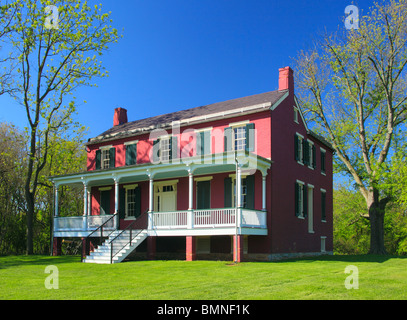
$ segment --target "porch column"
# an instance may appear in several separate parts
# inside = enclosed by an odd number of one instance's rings
[[[154,201],[154,188],[153,179],[153,175],[150,171],[150,173],[148,173],[149,179],[149,202],[148,221],[148,230],[151,230],[153,226],[153,219]]]
[[[262,175],[262,211],[266,211],[266,183],[267,173],[266,173]]]
[[[115,194],[115,201],[114,214],[118,214],[119,206],[119,180],[118,178],[114,178]]]
[[[237,235],[239,228],[240,230],[241,222],[242,202],[242,194],[241,175],[241,169],[239,164],[237,165],[236,180],[236,208],[237,206],[236,213],[236,233]]]
[[[58,217],[58,185],[56,184],[55,183],[54,188],[54,216],[57,217]]]
[[[87,185],[86,181],[83,181],[84,189],[84,196],[83,194],[84,204],[83,221],[83,230],[88,230],[88,219],[87,215],[88,215],[87,211],[88,207],[88,196]]]
[[[83,197],[84,201],[84,209],[83,216],[87,216],[88,202],[88,193],[87,186],[86,182],[83,182],[84,188],[84,193]]]
[[[193,210],[193,175],[192,171],[189,171],[188,175],[189,179],[189,203],[188,210]]]
[[[237,165],[236,182],[236,197],[237,207],[240,208],[242,207],[242,202],[241,204],[242,196],[241,179],[241,169],[239,165]]]
[[[114,214],[116,214],[115,223],[116,224],[115,229],[119,229],[120,227],[120,218],[118,210],[119,210],[119,179],[116,177],[114,177],[115,196],[115,201]]]
[[[87,194],[88,198],[88,207],[87,211],[88,215],[91,215],[91,191],[89,187],[88,192],[88,196]]]
[[[189,229],[193,229],[193,220],[194,222],[193,213],[193,172],[191,168],[189,170],[188,168],[189,186],[189,194],[188,198],[189,200],[187,218],[187,228]]]
[[[192,236],[186,236],[186,261],[194,261],[196,258],[196,237]]]

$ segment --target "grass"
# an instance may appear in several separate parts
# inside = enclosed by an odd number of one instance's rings
[[[111,265],[80,264],[80,258],[71,256],[54,257],[44,256],[0,256],[0,300],[47,300],[119,299],[170,300],[188,299],[197,300],[272,300],[299,299],[304,300],[319,299],[345,300],[362,299],[398,299],[403,300],[407,299],[407,259],[400,257],[366,256],[333,256],[310,259],[289,260],[278,262],[247,262],[236,265],[223,261],[143,261],[127,262]],[[344,283],[349,274],[344,274],[345,268],[350,265],[357,266],[359,273],[359,289],[346,289]],[[59,274],[59,286],[58,290],[45,288],[45,280],[50,274],[45,273],[45,268],[50,265],[57,266]]]

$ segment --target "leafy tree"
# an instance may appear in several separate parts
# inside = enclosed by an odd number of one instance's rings
[[[344,34],[337,33],[323,36],[309,52],[300,51],[297,61],[297,80],[299,97],[307,118],[315,123],[316,130],[331,143],[335,151],[335,165],[337,172],[343,173],[352,179],[365,201],[370,225],[370,254],[385,254],[384,225],[386,206],[392,199],[393,194],[387,193],[388,189],[381,187],[395,144],[399,141],[402,128],[407,116],[406,75],[407,53],[407,0],[392,0],[383,5],[376,3],[367,15],[360,18],[359,29],[353,30],[344,30]]]
[[[8,3],[7,0],[4,4],[0,3],[0,49],[1,53],[0,58],[0,95],[7,93],[11,93],[15,90],[12,85],[13,84],[12,71],[15,66],[15,56],[12,52],[5,54],[7,50],[3,48],[4,43],[6,38],[6,35],[11,32],[13,23],[13,19],[17,11],[17,2]]]
[[[71,96],[76,88],[83,86],[92,86],[91,80],[95,77],[103,77],[107,74],[98,59],[118,37],[117,30],[110,25],[109,13],[102,13],[101,5],[88,5],[88,1],[72,0],[62,0],[56,1],[16,0],[17,11],[13,18],[11,31],[7,35],[8,39],[18,54],[18,67],[14,76],[18,91],[14,93],[15,98],[25,107],[28,125],[29,145],[27,161],[27,173],[25,183],[25,196],[27,204],[27,254],[33,254],[33,225],[35,214],[35,201],[38,190],[40,176],[47,163],[48,155],[50,151],[50,135],[56,136],[70,129],[73,123],[72,116],[76,111],[75,99]]]
[[[4,254],[19,253],[23,252],[25,246],[24,243],[24,217],[23,213],[26,208],[24,193],[24,175],[26,170],[25,163],[21,161],[26,155],[26,141],[23,134],[12,125],[7,123],[0,123],[0,254]]]

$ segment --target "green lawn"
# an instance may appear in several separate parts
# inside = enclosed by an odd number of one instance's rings
[[[164,299],[168,300],[179,299],[209,300],[230,299],[363,299],[407,299],[407,259],[399,257],[361,256],[335,256],[278,262],[248,262],[235,265],[222,261],[147,261],[127,262],[111,265],[80,264],[80,257],[65,256],[61,257],[35,256],[9,256],[0,258],[0,299]],[[345,279],[351,274],[344,274],[345,268],[350,265],[357,266],[359,274],[359,289],[345,289]],[[45,284],[46,278],[51,275],[45,272],[45,268],[50,265],[57,266],[59,274],[59,289],[46,289]]]

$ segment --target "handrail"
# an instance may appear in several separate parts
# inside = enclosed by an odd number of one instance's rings
[[[107,220],[101,225],[89,234],[85,239],[85,250],[87,253],[88,238],[100,229],[100,242],[102,241],[103,235],[103,227],[112,219],[117,217],[117,214],[113,214],[112,217],[111,217]],[[81,262],[83,262],[84,254],[83,245],[84,241],[82,241],[81,259]]]
[[[111,246],[111,263],[113,262],[113,258],[126,246],[129,244],[131,245],[132,239],[138,236],[143,230],[140,230],[133,238],[132,234],[132,230],[134,229],[130,228],[137,222],[140,221],[142,217],[148,213],[148,210],[144,212],[137,218],[132,222],[124,229],[114,238],[109,242]],[[113,253],[114,241],[122,235],[127,229],[130,229],[129,240],[129,241],[124,244],[114,255]]]

